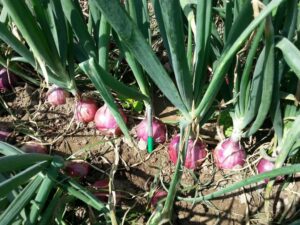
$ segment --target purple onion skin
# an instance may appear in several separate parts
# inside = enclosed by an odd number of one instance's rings
[[[24,152],[29,153],[35,153],[44,154],[48,154],[48,152],[47,148],[43,145],[41,145],[37,143],[28,143],[24,144],[21,148]]]
[[[107,179],[101,179],[103,180],[98,180],[94,182],[93,187],[100,189],[107,189],[109,186],[109,180]]]
[[[189,139],[188,141],[188,145],[185,162],[184,166],[189,169],[194,169],[199,166],[203,163],[207,154],[205,144],[199,140],[194,145],[194,141],[193,139]],[[177,136],[173,137],[168,147],[168,151],[170,159],[174,164],[176,164],[178,157],[178,152],[180,136],[176,135]]]
[[[97,110],[94,120],[96,127],[96,129],[100,131],[102,133],[108,135],[119,135],[122,133],[116,121],[106,104]],[[126,124],[127,122],[127,118],[123,111],[120,108],[119,111],[125,122]]]
[[[9,75],[6,68],[2,68],[0,71],[0,90],[6,90],[10,89],[16,85],[17,84],[16,80],[16,76],[11,72],[9,72]]]
[[[75,116],[76,120],[80,122],[87,123],[93,121],[98,107],[97,106],[96,102],[93,100],[88,98],[84,98],[79,101],[78,102],[75,109]]]
[[[51,105],[55,106],[62,105],[66,103],[66,98],[70,95],[65,90],[59,87],[55,87],[55,86],[49,90],[47,94],[47,100]]]
[[[266,172],[271,171],[275,168],[275,164],[272,162],[263,158],[264,159],[261,159],[257,165],[257,170],[259,174]],[[268,183],[269,179],[264,179],[265,183]],[[283,178],[281,177],[277,177],[276,180],[280,180]]]
[[[9,137],[11,133],[6,131],[0,130],[0,141],[7,141],[7,140]]]
[[[151,205],[154,207],[156,207],[157,203],[162,199],[167,196],[168,193],[166,191],[162,190],[157,190],[152,197],[150,203],[151,201]]]
[[[81,179],[87,176],[89,172],[90,168],[88,164],[83,162],[68,162],[65,168],[66,173],[70,176],[74,178],[77,178]]]
[[[96,190],[94,193],[95,196],[103,202],[107,202],[108,200],[109,193],[108,191],[109,185],[109,181],[108,179],[104,179],[102,180],[97,180],[92,186],[97,189],[106,189],[104,190]]]
[[[259,174],[273,170],[275,166],[274,163],[270,161],[265,159],[261,159],[257,165],[257,169]]]
[[[228,138],[218,144],[216,148],[213,153],[214,159],[217,167],[221,169],[233,169],[238,166],[243,166],[245,162],[246,156],[245,150],[244,149],[239,142],[240,141],[233,141],[232,139]]]
[[[152,125],[153,137],[155,142],[158,143],[164,143],[166,139],[166,127],[163,123],[158,120],[154,118],[153,117]],[[146,118],[140,122],[136,128],[137,134],[138,139],[142,140],[146,142],[148,138],[147,127],[147,120]]]

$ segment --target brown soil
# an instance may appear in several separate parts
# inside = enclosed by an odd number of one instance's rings
[[[155,151],[151,154],[128,145],[122,137],[104,137],[95,129],[93,123],[85,124],[77,124],[73,119],[74,98],[68,98],[66,105],[54,107],[45,102],[45,91],[26,85],[17,88],[12,92],[7,92],[1,94],[11,113],[4,109],[0,109],[0,128],[12,130],[14,137],[10,143],[20,146],[27,141],[38,141],[48,146],[51,154],[57,154],[75,159],[84,159],[92,165],[93,169],[85,180],[81,181],[83,185],[88,186],[98,179],[106,178],[114,161],[114,144],[118,144],[121,158],[115,180],[115,186],[118,192],[122,193],[121,201],[117,207],[118,215],[122,218],[127,209],[128,224],[145,224],[153,209],[149,205],[149,192],[157,188],[162,188],[161,182],[168,185],[174,171],[174,165],[168,160],[167,143],[156,146]],[[264,224],[265,214],[263,214],[263,197],[264,183],[260,183],[217,199],[196,204],[177,201],[174,208],[174,220],[176,224]],[[209,154],[202,168],[193,172],[185,170],[183,176],[179,196],[186,197],[191,197],[197,194],[205,195],[228,185],[239,181],[244,178],[255,174],[254,166],[258,155],[252,155],[244,169],[232,172],[225,172],[217,170],[214,166],[211,154]],[[284,186],[279,183],[275,189],[282,191],[275,194],[277,204],[273,208],[277,222],[283,214],[289,219],[299,216],[299,203],[300,190],[299,181]],[[166,101],[158,98],[156,115],[165,121],[170,122],[179,121],[175,109]],[[215,137],[216,132],[213,124],[204,126],[204,138],[208,143],[208,154],[214,149],[214,144],[218,142]],[[134,136],[134,125],[138,123],[138,115],[127,112],[129,120],[129,126]],[[169,137],[177,131],[174,126],[168,125]],[[87,95],[97,99],[101,106],[101,101],[95,92],[88,92]],[[82,207],[76,211],[78,215]]]

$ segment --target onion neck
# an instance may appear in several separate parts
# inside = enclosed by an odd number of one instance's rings
[[[234,121],[233,122],[233,131],[231,136],[231,140],[234,142],[239,142],[241,139],[243,132],[241,128],[242,122],[242,120],[238,119]]]

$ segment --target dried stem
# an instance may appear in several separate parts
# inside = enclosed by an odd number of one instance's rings
[[[120,158],[119,152],[120,148],[120,142],[115,142],[114,145],[114,152],[115,158],[114,162],[110,171],[109,182],[109,195],[108,204],[110,213],[111,221],[113,225],[118,225],[115,211],[116,199],[116,194],[114,184],[114,178],[116,171],[117,171]]]

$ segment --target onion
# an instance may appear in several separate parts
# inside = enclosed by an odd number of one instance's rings
[[[11,133],[6,131],[0,130],[0,141],[7,141],[7,140],[9,137]]]
[[[214,159],[217,167],[221,169],[232,169],[236,167],[237,166],[243,166],[245,162],[246,156],[245,150],[244,149],[241,145],[239,141],[234,141],[230,138],[228,138],[223,141],[217,145],[217,146],[213,153]]]
[[[94,195],[101,200],[101,201],[106,202],[108,201],[109,191],[108,193],[109,184],[109,180],[107,179],[102,179],[104,180],[99,180],[95,182],[92,186],[97,189],[106,189],[104,190],[98,190],[94,192]]]
[[[2,68],[0,71],[0,90],[3,90],[10,89],[14,86],[15,86],[17,82],[16,83],[16,78],[14,74],[11,72],[8,73],[7,69],[6,68]]]
[[[25,143],[21,148],[24,152],[28,153],[32,153],[47,154],[48,152],[47,148],[45,148],[47,147],[38,143],[30,142],[29,143]]]
[[[112,134],[118,135],[122,132],[121,131],[114,117],[110,111],[106,104],[105,104],[100,108],[98,109],[95,115],[94,121],[97,129],[103,133],[107,135],[114,135]],[[119,111],[125,122],[126,124],[127,122],[127,118],[126,116],[120,108]]]
[[[47,100],[50,104],[55,106],[62,105],[66,103],[66,98],[69,96],[68,92],[67,92],[63,89],[54,85],[50,88],[50,89],[47,94]]]
[[[166,138],[166,127],[163,123],[158,120],[154,118],[153,117],[152,124],[153,138],[156,143],[161,143],[165,142]],[[140,122],[137,126],[136,128],[137,134],[138,139],[142,140],[146,142],[148,138],[147,127],[147,120],[146,118]]]
[[[199,140],[198,139],[194,145],[194,140],[190,138],[188,141],[188,147],[187,149],[185,162],[184,166],[189,169],[195,169],[196,167],[201,165],[205,159],[207,153],[205,149],[205,144]],[[180,137],[179,135],[175,135],[177,136],[173,137],[168,147],[168,150],[169,156],[171,160],[174,164],[176,164],[178,156],[178,152]]]
[[[68,175],[74,178],[78,178],[80,179],[87,176],[89,172],[90,168],[88,163],[82,162],[73,161],[71,162],[67,162],[66,167],[65,165],[65,170]]]
[[[75,117],[77,120],[77,121],[86,123],[91,122],[94,118],[98,107],[94,100],[88,98],[84,98],[79,101],[78,102],[75,109]]]
[[[95,196],[101,200],[101,201],[106,202],[108,201],[109,193],[108,188],[109,190],[109,180],[107,179],[102,179],[104,180],[99,180],[95,182],[92,186],[97,189],[101,189],[100,190],[96,190],[94,193]],[[116,203],[117,203],[121,200],[122,196],[122,194],[118,192],[116,192]]]
[[[257,165],[257,170],[259,174],[273,170],[275,166],[276,165],[272,162],[263,158],[262,158]],[[276,180],[280,180],[283,178],[281,177],[277,177]],[[268,180],[270,179],[264,179],[265,183],[268,183]]]
[[[273,170],[274,166],[275,166],[273,162],[270,161],[265,159],[261,159],[257,165],[257,170],[259,174]]]
[[[109,186],[109,180],[107,179],[104,179],[100,180],[96,180],[98,181],[94,182],[93,187],[100,189],[107,189]]]
[[[158,190],[156,191],[155,192],[153,196],[152,195],[151,202],[150,200],[152,206],[155,207],[159,201],[163,199],[163,198],[167,196],[168,193],[166,191],[162,190]]]

